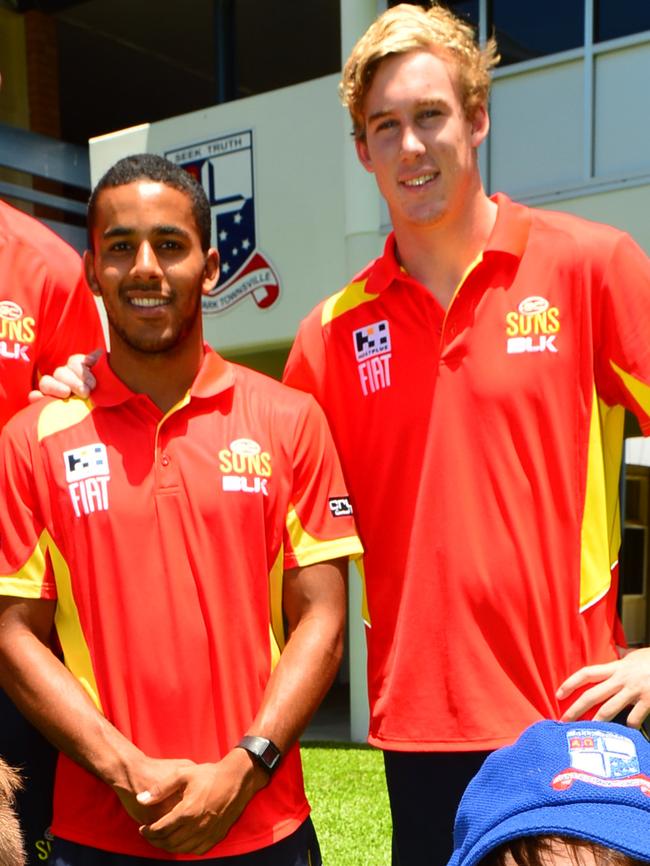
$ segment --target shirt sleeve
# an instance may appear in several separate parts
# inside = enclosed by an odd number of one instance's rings
[[[352,508],[330,432],[323,412],[313,399],[305,398],[303,411],[293,433],[293,481],[291,501],[287,513],[284,544],[285,556],[285,569],[342,557],[358,558],[364,553],[355,528]]]
[[[650,260],[641,248],[627,235],[623,234],[619,238],[605,267],[600,285],[600,296],[597,308],[596,345],[596,380],[598,393],[608,405],[621,405],[633,412],[637,417],[644,435],[650,435]]]
[[[37,491],[39,484],[45,483],[40,466],[36,463],[25,427],[20,423],[26,413],[22,413],[6,426],[0,436],[0,497],[2,504],[0,511],[0,595],[24,598],[56,598],[56,588],[51,560],[55,549],[41,512]]]

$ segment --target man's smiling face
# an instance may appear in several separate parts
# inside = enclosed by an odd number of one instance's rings
[[[141,353],[159,353],[169,351],[185,340],[200,324],[202,292],[212,289],[218,275],[218,257],[213,249],[206,253],[202,248],[189,196],[180,190],[161,182],[139,180],[134,182],[102,190],[97,200],[94,225],[92,231],[93,250],[86,254],[86,270],[91,289],[103,299],[111,331],[111,349],[117,349],[116,343]]]
[[[479,108],[471,120],[465,116],[454,78],[455,71],[452,63],[427,50],[414,51],[390,56],[381,62],[367,94],[364,107],[365,136],[357,142],[358,155],[364,167],[375,175],[380,190],[387,202],[394,225],[435,225],[462,211],[468,192],[480,182],[476,150],[488,132],[489,122],[485,108]]]

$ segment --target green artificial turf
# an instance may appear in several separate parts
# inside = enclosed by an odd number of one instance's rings
[[[320,843],[324,866],[390,866],[391,828],[388,800],[385,785],[382,755],[380,751],[364,746],[338,743],[304,742],[301,747],[306,790],[312,809],[312,817]]]

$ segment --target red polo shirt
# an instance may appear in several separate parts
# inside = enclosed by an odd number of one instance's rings
[[[89,351],[105,344],[96,305],[85,281],[80,258],[71,247],[40,222],[0,201],[0,430],[13,414],[27,404],[27,395],[37,384],[42,375],[65,363],[71,353]]]
[[[0,516],[0,594],[57,599],[56,627],[67,665],[109,720],[149,756],[216,761],[236,745],[258,711],[267,681],[283,647],[282,576],[284,569],[360,553],[341,473],[322,412],[310,398],[255,372],[227,363],[208,349],[201,370],[186,397],[164,415],[146,396],[132,393],[102,359],[97,369],[98,385],[90,400],[46,401],[29,407],[9,422],[0,441],[0,490],[5,501]],[[178,859],[148,845],[109,788],[63,755],[57,771],[53,832],[63,838],[105,850],[144,857]],[[308,815],[297,746],[286,755],[270,785],[258,793],[225,838],[206,857],[234,855],[265,847],[293,832]]]
[[[367,267],[349,286],[317,307],[302,324],[287,365],[285,381],[314,394],[328,416],[353,501],[357,523],[366,550],[364,565],[370,623],[368,633],[371,744],[394,750],[485,750],[510,742],[531,722],[563,712],[554,695],[561,681],[583,665],[615,658],[615,569],[619,547],[618,480],[625,406],[635,412],[645,433],[650,433],[650,266],[646,256],[627,234],[568,215],[527,209],[497,195],[498,217],[486,249],[461,282],[447,311],[397,264],[394,236],[388,237],[384,255]]]

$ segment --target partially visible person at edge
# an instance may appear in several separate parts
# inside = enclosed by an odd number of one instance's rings
[[[202,341],[201,293],[212,290],[219,276],[218,252],[210,246],[210,210],[203,190],[187,173],[158,156],[143,155],[122,159],[98,182],[89,205],[90,250],[84,255],[88,282],[107,310],[111,351],[98,362],[93,399],[42,400],[19,413],[6,427],[0,440],[0,668],[4,688],[24,713],[61,750],[56,779],[51,862],[57,866],[136,866],[157,859],[198,859],[238,866],[317,866],[322,863],[304,792],[297,739],[331,682],[340,659],[345,608],[344,561],[362,552],[349,511],[341,517],[329,503],[347,495],[324,415],[312,398],[222,359]],[[47,647],[53,628],[63,647],[64,664]]]
[[[490,71],[499,58],[494,40],[479,49],[471,28],[439,5],[426,10],[403,3],[383,13],[356,44],[344,68],[341,91],[352,118],[357,154],[387,201],[393,225],[382,254],[340,291],[319,305],[301,325],[286,367],[285,382],[313,394],[326,412],[341,459],[364,549],[371,743],[383,750],[394,831],[394,865],[445,864],[451,851],[454,814],[465,786],[490,751],[513,741],[526,726],[542,718],[614,717],[625,708],[628,725],[638,727],[650,708],[650,658],[646,649],[627,654],[616,609],[619,533],[618,488],[624,408],[634,411],[644,433],[650,432],[650,270],[647,256],[626,233],[568,215],[525,208],[499,194],[488,198],[482,185],[476,152],[488,133]],[[76,362],[53,389],[84,388]]]
[[[17,771],[9,766],[0,757],[0,865],[5,866],[24,866],[26,859],[23,836],[15,809],[15,797],[21,786],[22,781]]]
[[[454,835],[454,852],[448,866],[639,866],[650,863],[650,744],[640,732],[609,722],[573,722],[540,721],[525,730],[513,745],[499,749],[488,757],[465,791],[457,813]]]
[[[50,373],[65,361],[73,351],[88,351],[103,344],[101,325],[94,300],[85,282],[80,257],[67,243],[36,219],[0,200],[0,430],[17,411],[28,404],[28,395],[43,374]],[[25,839],[29,862],[35,864],[46,860],[49,846],[48,831],[51,819],[53,782],[56,752],[22,717],[5,694],[0,690],[0,753],[10,765],[22,768],[23,786],[16,792],[17,806]]]
[[[539,719],[611,718],[629,706],[628,724],[638,726],[650,709],[650,650],[621,655],[623,640],[616,610],[619,535],[618,490],[624,407],[635,413],[645,434],[650,430],[650,264],[644,252],[623,232],[568,215],[524,208],[502,195],[486,196],[476,155],[490,128],[487,106],[491,70],[498,58],[494,40],[478,49],[471,28],[442,7],[399,5],[380,16],[354,47],[343,71],[341,93],[352,118],[357,155],[387,201],[393,227],[382,254],[340,291],[319,305],[301,325],[286,367],[285,382],[313,394],[326,412],[343,467],[364,548],[371,743],[384,751],[396,851],[394,862],[406,866],[446,863],[451,851],[453,819],[461,793],[489,751],[513,741],[526,726]]]

